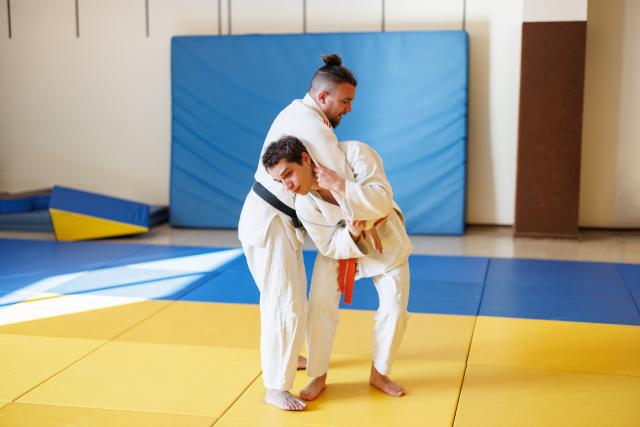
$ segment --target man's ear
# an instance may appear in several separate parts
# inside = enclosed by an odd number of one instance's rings
[[[319,91],[317,96],[320,103],[325,104],[326,102],[327,97],[329,96],[329,93],[330,92],[322,90],[324,91]]]
[[[301,155],[301,159],[302,157],[303,164],[309,164],[311,161],[311,159],[308,153],[306,152],[302,152]]]

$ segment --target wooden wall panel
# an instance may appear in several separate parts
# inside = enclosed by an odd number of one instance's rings
[[[515,229],[516,235],[563,237],[576,237],[578,233],[580,166],[586,31],[586,21],[569,22],[528,22],[523,24],[517,168]]]

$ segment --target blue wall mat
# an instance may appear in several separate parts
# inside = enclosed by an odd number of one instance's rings
[[[13,213],[20,213],[29,212],[33,210],[33,205],[32,200],[29,196],[25,198],[13,199],[0,199],[0,214]]]
[[[51,221],[49,210],[34,210],[29,212],[13,213],[6,213],[0,214],[0,230],[25,231],[32,231],[53,232],[53,227]]]
[[[304,96],[313,72],[321,65],[320,54],[335,52],[340,54],[359,79],[358,91],[352,112],[336,130],[339,140],[357,139],[371,144],[383,157],[387,174],[393,186],[396,200],[406,213],[408,232],[418,234],[462,234],[464,225],[465,196],[467,104],[467,33],[458,31],[445,32],[420,32],[176,37],[172,40],[172,107],[171,224],[175,226],[225,228],[236,228],[244,197],[250,188],[264,137],[277,113],[293,100]]]
[[[37,231],[52,232],[53,228],[49,211],[48,212],[49,200],[48,196],[46,199],[46,207],[36,209],[35,202],[44,207],[43,196],[36,196],[41,201],[34,202],[36,195],[31,198],[34,210],[29,212],[13,213],[4,213],[0,215],[0,230],[27,231]],[[168,206],[152,205],[150,208],[150,226],[153,227],[168,222]]]

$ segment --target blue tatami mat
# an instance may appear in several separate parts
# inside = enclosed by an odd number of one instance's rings
[[[565,287],[576,286],[580,288],[592,287],[604,289],[624,289],[624,284],[615,264],[607,263],[522,259],[501,259],[491,259],[491,264],[487,274],[487,284],[496,284],[546,286],[560,286]]]
[[[19,275],[44,273],[49,274],[61,274],[109,266],[125,265],[133,263],[151,261],[207,253],[218,250],[211,248],[151,245],[143,244],[125,244],[98,242],[73,242],[39,241],[12,239],[0,239],[0,277]]]
[[[494,316],[621,324],[640,325],[640,315],[621,277],[615,264],[566,261],[527,260],[518,259],[492,259],[489,266],[480,315]]]
[[[145,299],[176,299],[197,286],[202,279],[223,272],[229,262],[241,257],[241,249],[224,249],[89,242],[61,243],[45,241],[8,240],[3,238],[0,242],[0,307],[44,295],[98,295]]]
[[[479,315],[569,321],[601,323],[640,325],[640,314],[632,300],[629,292],[625,290],[601,290],[586,287],[582,289],[561,286],[499,285],[487,283]]]
[[[409,311],[420,313],[456,314],[460,315],[477,315],[481,298],[484,281],[489,260],[485,258],[441,256],[422,256],[414,255],[409,258],[411,283],[409,305]],[[372,279],[362,279],[355,282],[353,304],[349,305],[341,304],[342,308],[369,310],[375,310],[378,306],[378,297]]]
[[[145,299],[177,299],[190,301],[258,304],[259,294],[240,249],[226,249],[91,242],[65,243],[8,239],[0,239],[0,308],[35,297],[51,295],[90,295]],[[640,325],[640,265],[515,259],[494,259],[471,257],[426,256],[415,255],[410,258],[411,280],[409,307],[411,312],[492,316],[635,325]],[[347,309],[376,310],[378,298],[371,279],[356,281],[352,305],[340,305]],[[304,252],[307,277],[311,275],[316,252]]]
[[[260,296],[258,289],[254,282],[250,272],[245,258],[243,255],[226,266],[225,270],[216,275],[210,276],[201,282],[197,288],[183,296],[181,300],[185,301],[208,302],[241,303],[239,304],[258,304]],[[309,286],[313,267],[315,260],[316,252],[305,251],[303,253],[308,286]]]
[[[617,267],[620,273],[620,274],[629,290],[634,291],[640,292],[640,265],[628,264],[618,264]]]
[[[640,265],[628,264],[618,264],[617,266],[620,273],[627,287],[631,293],[633,298],[635,301],[636,306],[640,311]]]
[[[452,282],[461,283],[478,282],[483,283],[485,278],[489,259],[480,257],[440,256],[424,256],[414,255],[409,258],[411,280],[421,280],[441,282]]]
[[[218,302],[248,304],[259,304],[259,292],[257,287],[254,282],[243,255],[232,262],[226,270],[216,275],[207,277],[207,279],[203,280],[196,289],[182,296],[181,300],[185,301],[206,302]]]
[[[483,281],[488,260],[481,258],[412,256],[410,261],[412,270],[409,310],[414,312],[473,315],[477,314],[482,291]],[[198,287],[181,298],[188,301],[257,304],[259,300],[259,292],[253,281],[245,260],[243,258],[233,262],[223,273],[205,279]],[[356,280],[352,305],[341,303],[340,307],[345,309],[376,310],[378,306],[378,296],[371,278]],[[305,266],[309,285],[316,252],[304,252]],[[418,271],[418,276],[426,279],[414,279],[413,270]]]

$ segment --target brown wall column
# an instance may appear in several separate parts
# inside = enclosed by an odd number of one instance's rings
[[[517,170],[515,226],[515,234],[521,236],[578,237],[579,190],[586,35],[586,21],[569,22],[527,22],[523,23]]]

